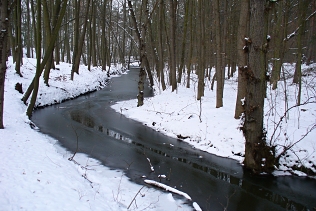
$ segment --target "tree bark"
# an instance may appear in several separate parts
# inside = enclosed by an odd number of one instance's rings
[[[4,109],[4,92],[5,78],[7,66],[6,67],[7,55],[7,47],[9,23],[9,17],[8,2],[10,1],[5,0],[1,0],[0,3],[0,25],[2,30],[0,32],[0,129],[3,129],[4,127],[3,113]]]
[[[242,101],[242,99],[244,99],[246,95],[246,84],[245,71],[244,71],[248,64],[248,45],[250,44],[248,39],[246,35],[248,34],[247,28],[249,28],[247,26],[249,22],[249,0],[242,0],[240,5],[241,11],[240,9],[239,25],[237,35],[237,54],[238,76],[238,86],[236,102],[235,109],[235,114],[234,118],[238,120],[244,111],[244,107]]]
[[[41,21],[37,21],[36,24],[36,30],[35,32],[37,37],[36,42],[37,42],[36,47],[37,48],[36,53],[37,51],[36,55],[37,63],[35,76],[33,80],[34,81],[33,92],[26,114],[27,114],[29,118],[31,117],[32,113],[36,100],[38,92],[39,86],[39,82],[40,76],[42,72],[41,67],[41,44],[42,38],[41,40],[42,35],[41,28]],[[41,0],[37,0],[36,2],[37,6],[36,5],[37,11],[37,19],[40,20],[41,20],[42,12],[41,13],[42,8],[41,7]]]
[[[187,30],[188,29],[189,11],[189,7],[190,3],[188,3],[192,0],[186,0],[185,3],[185,10],[184,19],[183,34],[181,48],[181,54],[180,63],[178,71],[178,78],[177,82],[180,83],[181,83],[182,74],[184,71],[184,63],[186,48]]]
[[[299,87],[297,99],[297,105],[300,105],[301,99],[301,92],[302,82],[301,78],[302,74],[301,70],[303,50],[302,42],[303,36],[305,33],[306,20],[305,22],[306,14],[306,10],[308,5],[308,1],[306,0],[302,0],[298,2],[299,7],[298,14],[298,22],[300,25],[297,38],[297,58],[296,67],[293,79],[293,83],[299,84],[298,85]]]
[[[15,10],[16,18],[16,38],[15,36],[16,42],[16,46],[14,46],[16,53],[15,63],[16,63],[15,69],[17,74],[21,77],[22,77],[21,70],[20,72],[21,63],[23,55],[22,44],[21,23],[22,14],[21,13],[21,1],[16,1],[16,12]]]
[[[215,19],[216,33],[215,37],[216,49],[216,80],[217,84],[216,91],[216,108],[219,108],[223,106],[223,98],[224,78],[224,71],[222,65],[222,45],[221,32],[220,15],[220,11],[219,0],[214,0],[214,7]]]
[[[176,69],[176,16],[177,4],[177,0],[169,0],[170,8],[169,12],[170,16],[171,23],[170,28],[170,63],[169,61],[170,66],[171,78],[172,92],[177,89]]]
[[[164,89],[165,91],[166,87],[164,76],[164,55],[163,34],[164,29],[163,25],[164,15],[164,0],[160,0],[159,11],[159,23],[158,42],[159,60],[159,66],[158,64],[159,70],[157,70],[160,77],[160,81],[162,88],[163,91]]]
[[[135,35],[138,41],[139,46],[140,58],[140,64],[141,62],[139,77],[138,88],[139,92],[137,96],[138,101],[137,105],[138,107],[143,105],[144,85],[146,74],[145,68],[146,66],[147,73],[150,81],[150,85],[153,86],[153,78],[150,71],[149,62],[147,58],[146,51],[146,44],[145,40],[147,28],[147,22],[151,20],[149,20],[147,5],[148,0],[143,0],[142,3],[142,8],[146,11],[141,11],[145,14],[145,19],[140,30],[137,24],[137,22],[135,14],[131,0],[128,0],[128,5],[131,17],[132,24],[134,29]]]
[[[71,74],[71,80],[75,79],[74,78],[74,73],[80,74],[79,73],[80,57],[81,57],[83,45],[84,44],[84,40],[87,26],[89,10],[90,6],[90,1],[92,0],[88,0],[86,6],[85,18],[83,27],[80,38],[78,33],[79,29],[78,29],[77,33],[77,38],[79,38],[77,45],[76,49],[75,47],[76,52],[74,52],[74,59]],[[79,18],[79,14],[75,15]],[[80,3],[79,1],[78,6]],[[76,12],[79,13],[79,11]]]
[[[245,157],[244,164],[245,168],[250,169],[255,173],[260,173],[264,172],[271,173],[274,168],[275,161],[273,153],[273,149],[266,144],[266,134],[263,126],[264,106],[264,100],[266,92],[266,63],[265,59],[266,49],[265,50],[266,41],[265,27],[261,20],[265,20],[265,1],[250,0],[250,24],[249,31],[252,42],[249,48],[249,66],[244,70],[246,75],[247,83],[247,90],[245,104],[245,118],[242,130],[246,140],[245,147]]]
[[[270,83],[272,84],[272,88],[274,91],[277,87],[277,84],[280,78],[281,70],[282,65],[283,61],[284,41],[283,43],[284,36],[284,33],[282,33],[285,29],[285,25],[286,25],[284,20],[285,18],[283,13],[284,5],[284,1],[280,1],[277,5],[274,5],[277,7],[276,10],[277,11],[274,16],[275,16],[276,22],[274,33],[275,34],[274,39],[274,51],[273,66],[271,74]]]
[[[200,0],[198,3],[198,7],[199,13],[198,11],[199,17],[198,15],[199,23],[199,30],[200,34],[199,47],[199,52],[198,71],[198,83],[197,96],[197,100],[201,100],[201,99],[204,95],[204,88],[205,68],[205,21],[204,23],[205,17],[205,8],[204,1]]]
[[[193,25],[193,18],[194,14],[195,2],[193,1],[189,1],[189,17],[190,15],[189,23],[189,27],[191,31],[190,32],[190,40],[189,55],[187,61],[188,59],[187,66],[187,80],[186,87],[189,88],[190,88],[190,80],[191,69],[193,57],[193,43],[195,36],[196,31],[194,26]]]

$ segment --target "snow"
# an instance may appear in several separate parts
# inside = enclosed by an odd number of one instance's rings
[[[145,183],[153,185],[161,188],[167,191],[169,191],[177,194],[180,195],[184,196],[186,199],[191,200],[191,198],[188,194],[178,190],[175,188],[173,188],[164,184],[151,180],[144,180]]]
[[[197,78],[192,73],[191,84],[192,88],[188,89],[185,87],[186,81],[182,84],[178,84],[177,92],[171,92],[171,87],[169,87],[163,92],[160,87],[155,87],[156,95],[150,98],[145,98],[143,106],[137,107],[137,99],[117,103],[111,107],[127,117],[139,121],[155,130],[175,138],[181,137],[181,140],[190,144],[195,148],[220,156],[235,159],[241,163],[244,159],[244,155],[245,151],[244,146],[245,141],[242,133],[239,129],[243,121],[234,119],[234,114],[237,92],[237,72],[234,77],[225,80],[224,99],[224,107],[215,109],[216,91],[210,91],[210,82],[205,80],[206,86],[204,96],[201,102],[196,100],[197,92]],[[290,172],[297,175],[295,169],[304,166],[316,173],[316,143],[314,139],[316,135],[315,124],[316,126],[316,93],[314,89],[316,82],[315,71],[308,71],[312,68],[316,68],[316,64],[308,66],[302,65],[303,76],[302,89],[302,98],[301,103],[310,102],[295,108],[298,90],[297,86],[292,84],[292,78],[295,68],[295,64],[284,64],[283,69],[285,71],[286,83],[281,80],[278,85],[278,89],[274,90],[268,85],[267,96],[265,103],[265,115],[264,124],[267,131],[267,143],[276,146],[276,156],[282,154],[284,147],[294,146],[280,158],[280,166],[276,167],[277,170]],[[287,114],[286,118],[282,118],[286,110],[294,106]],[[276,127],[278,122],[281,127]],[[245,99],[242,99],[243,104]],[[213,68],[212,73],[215,72]]]
[[[10,57],[8,63],[5,85],[4,116],[5,129],[0,130],[0,210],[74,210],[79,211],[96,210],[126,210],[130,204],[130,210],[193,210],[189,205],[184,204],[184,200],[180,200],[167,193],[147,186],[138,185],[129,181],[122,171],[111,170],[103,165],[98,161],[90,158],[83,154],[76,154],[72,162],[67,160],[73,155],[59,146],[58,141],[31,128],[30,122],[26,116],[26,106],[21,102],[22,95],[14,89],[16,82],[22,83],[24,91],[30,83],[35,73],[36,60],[24,58],[21,70],[23,79],[16,74]],[[50,87],[44,86],[42,78],[36,105],[46,105],[60,102],[66,99],[75,97],[83,93],[100,89],[106,84],[107,77],[106,72],[102,72],[100,68],[92,68],[89,72],[86,66],[80,66],[80,75],[75,74],[75,81],[70,81],[71,64],[62,63],[56,67],[60,70],[51,70]],[[120,72],[120,66],[111,66],[112,72]],[[118,77],[113,75],[110,77]]]
[[[17,82],[21,83],[25,91],[35,73],[36,60],[24,58],[21,70],[23,79],[16,74],[10,57],[8,63],[5,85],[4,116],[5,129],[0,130],[0,200],[1,210],[126,210],[130,206],[130,210],[193,210],[184,200],[180,200],[169,193],[164,192],[148,186],[143,186],[130,182],[122,171],[111,170],[103,165],[98,161],[83,154],[76,154],[72,161],[67,160],[73,155],[58,145],[58,141],[31,128],[29,119],[25,115],[26,107],[21,100],[22,95],[13,88]],[[224,107],[215,109],[215,91],[210,90],[210,84],[207,80],[205,94],[201,102],[196,101],[196,77],[192,74],[190,90],[179,84],[177,93],[172,92],[170,87],[163,92],[160,87],[155,87],[156,95],[151,98],[146,98],[144,106],[137,107],[136,99],[124,102],[120,102],[113,106],[116,111],[139,121],[155,130],[189,143],[195,148],[224,157],[231,158],[242,162],[244,153],[244,139],[239,127],[242,121],[233,119],[237,86],[237,81],[236,77],[225,80],[224,101]],[[302,103],[307,101],[311,102],[298,107],[294,106],[297,99],[297,86],[291,83],[291,77],[296,64],[284,64],[286,84],[280,80],[277,91],[271,90],[269,85],[265,107],[265,125],[267,132],[267,142],[276,145],[276,155],[281,154],[284,148],[294,144],[292,148],[280,158],[280,165],[273,174],[277,176],[294,174],[301,176],[307,175],[298,169],[304,167],[316,172],[316,143],[313,139],[316,135],[316,130],[311,130],[315,127],[316,119],[315,99],[315,71],[307,71],[316,65],[308,66],[303,65]],[[71,99],[81,94],[103,88],[108,80],[107,74],[99,68],[92,68],[89,72],[86,66],[80,66],[80,75],[75,74],[75,81],[70,81],[71,64],[62,63],[57,66],[58,70],[52,70],[50,78],[50,87],[45,86],[41,77],[40,87],[36,106],[43,106],[61,102],[66,99]],[[173,193],[181,195],[190,200],[190,196],[176,189],[151,180],[143,180],[149,184],[160,187]],[[120,71],[121,66],[112,66],[111,70],[115,73],[125,74]],[[293,107],[284,119],[282,117],[286,109]],[[193,209],[201,210],[197,204],[193,202]],[[149,160],[149,168],[154,169]],[[276,128],[278,121],[281,127]],[[160,179],[165,177],[161,175]]]
[[[269,35],[268,34],[266,38],[269,42],[271,40],[271,36]]]
[[[202,210],[199,205],[195,202],[194,201],[193,206],[196,211],[202,211]]]

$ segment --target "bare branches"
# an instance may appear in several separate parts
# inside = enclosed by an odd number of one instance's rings
[[[291,33],[286,36],[283,41],[288,41],[295,36],[296,36],[300,28],[302,27],[303,23],[297,27],[294,31],[294,32]],[[312,17],[316,15],[316,11],[315,10],[312,14],[307,17],[304,21],[305,22],[309,21]]]
[[[312,97],[308,98],[305,102],[298,105],[295,105],[287,109],[284,113],[280,118],[279,122],[277,123],[275,128],[276,128],[273,132],[273,133],[270,139],[270,146],[272,146],[272,142],[275,140],[273,140],[277,130],[285,117],[286,117],[288,112],[294,108],[304,105],[315,103],[316,103],[316,101],[315,97]],[[315,99],[314,101],[310,101],[311,99]]]
[[[304,139],[309,133],[315,129],[316,129],[316,124],[313,125],[313,126],[309,128],[305,134],[298,140],[291,144],[287,146],[283,146],[283,151],[278,155],[277,160],[282,156],[286,154],[285,153],[298,143]]]

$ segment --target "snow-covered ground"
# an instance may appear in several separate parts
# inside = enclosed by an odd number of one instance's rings
[[[22,83],[25,91],[35,73],[36,60],[24,58],[22,69],[23,79],[15,74],[12,58],[9,58],[5,87],[4,116],[5,129],[0,130],[0,210],[177,210],[201,210],[195,202],[190,206],[183,203],[190,198],[187,194],[152,180],[144,181],[150,184],[171,192],[167,193],[148,186],[140,186],[129,181],[121,171],[115,171],[103,166],[96,160],[90,158],[83,154],[77,154],[72,162],[68,160],[72,155],[58,145],[58,141],[31,128],[30,123],[25,114],[26,107],[21,100],[22,95],[14,89],[16,82]],[[241,121],[233,119],[237,86],[236,77],[225,81],[224,102],[224,108],[215,109],[215,92],[210,90],[208,85],[201,103],[195,100],[197,80],[193,76],[190,90],[181,85],[173,94],[169,88],[163,92],[156,86],[156,96],[145,100],[145,105],[141,107],[136,107],[136,100],[120,102],[113,106],[117,111],[131,118],[136,119],[158,131],[174,137],[180,136],[187,137],[185,141],[200,149],[220,156],[232,158],[242,162],[244,151],[244,138],[238,128]],[[286,118],[282,121],[280,129],[273,133],[274,129],[287,108],[295,105],[297,93],[297,86],[292,84],[290,77],[293,73],[294,65],[288,64],[284,66],[285,74],[288,78],[286,86],[283,82],[279,82],[279,88],[276,92],[269,89],[266,101],[265,115],[265,123],[268,134],[266,138],[269,142],[273,134],[272,143],[277,145],[277,153],[282,153],[283,146],[287,146],[303,138],[300,142],[296,143],[286,155],[281,157],[279,169],[275,174],[291,173],[305,176],[297,167],[304,166],[316,172],[316,144],[315,140],[316,130],[312,130],[315,126],[316,105],[312,103],[291,109]],[[69,81],[70,76],[71,64],[61,63],[56,70],[52,71],[50,79],[50,87],[46,87],[41,79],[37,105],[42,106],[60,102],[87,92],[100,89],[105,86],[107,78],[106,73],[97,68],[93,68],[89,72],[85,66],[80,66],[80,75],[75,75],[75,81]],[[307,72],[309,67],[303,66],[304,72],[302,102],[308,101],[315,101],[315,71]],[[179,194],[183,196],[183,200],[175,199],[172,194]],[[119,73],[120,66],[112,66],[112,71]]]
[[[242,133],[239,129],[242,121],[234,119],[234,114],[237,92],[237,78],[235,73],[235,77],[225,80],[224,99],[224,107],[215,109],[216,91],[210,91],[210,81],[206,82],[205,96],[203,97],[201,102],[196,100],[197,90],[197,78],[191,78],[191,89],[185,88],[185,80],[178,88],[176,92],[171,92],[171,87],[162,92],[160,87],[155,87],[156,93],[155,97],[145,99],[143,107],[137,107],[136,99],[124,102],[119,102],[112,107],[117,111],[130,118],[137,120],[154,129],[172,137],[188,137],[183,140],[197,148],[219,156],[232,158],[242,162],[244,158],[244,138]],[[267,131],[267,142],[272,145],[276,146],[276,155],[282,154],[284,148],[293,145],[280,159],[280,165],[273,174],[277,175],[296,174],[296,175],[305,176],[306,168],[311,172],[316,173],[316,143],[315,139],[316,135],[316,71],[316,64],[308,66],[303,65],[302,92],[301,102],[303,105],[295,107],[297,100],[298,86],[292,83],[295,64],[284,64],[284,75],[287,80],[279,82],[277,90],[273,90],[268,85],[268,91],[265,103],[265,127]],[[287,109],[289,109],[284,119],[284,114]]]
[[[21,70],[23,78],[19,77],[15,72],[11,57],[9,59],[5,85],[4,118],[5,129],[0,130],[0,210],[94,210],[163,210],[192,210],[192,206],[184,204],[185,200],[175,199],[171,193],[163,192],[148,186],[140,186],[129,181],[121,171],[115,171],[103,166],[96,160],[89,158],[83,154],[76,154],[73,161],[68,160],[72,155],[64,149],[58,146],[58,141],[31,128],[30,123],[25,114],[26,106],[21,102],[22,95],[14,89],[17,82],[22,83],[24,91],[31,81],[35,73],[36,60],[24,58]],[[75,75],[75,81],[70,81],[71,64],[62,63],[56,67],[60,70],[52,70],[50,78],[50,87],[44,86],[42,78],[36,105],[42,106],[60,102],[66,99],[73,98],[83,93],[99,89],[106,85],[107,75],[96,67],[88,71],[87,67],[80,66],[80,75]],[[119,72],[120,67],[111,66],[112,72]],[[195,209],[200,208],[193,202]]]

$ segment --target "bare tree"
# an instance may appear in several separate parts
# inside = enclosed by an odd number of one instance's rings
[[[26,103],[28,99],[32,92],[32,96],[29,104],[27,110],[26,114],[30,117],[31,117],[33,109],[35,105],[36,100],[39,86],[39,79],[47,62],[53,51],[58,32],[61,26],[62,20],[64,16],[68,2],[68,0],[63,0],[63,5],[55,25],[53,28],[53,32],[50,40],[48,46],[45,51],[44,57],[41,61],[41,26],[40,21],[35,22],[38,24],[35,28],[36,36],[36,43],[37,63],[36,72],[34,77],[23,97],[22,100]],[[37,18],[40,20],[41,18],[41,1],[37,0]]]
[[[143,20],[141,24],[141,30],[138,26],[133,6],[130,0],[128,0],[128,5],[131,17],[132,24],[134,29],[135,35],[138,41],[140,56],[141,67],[140,68],[139,77],[138,88],[139,92],[137,96],[138,100],[137,106],[141,106],[143,105],[144,93],[144,84],[146,76],[145,67],[150,81],[151,86],[153,86],[153,80],[148,60],[147,58],[146,45],[145,37],[146,37],[148,21],[150,21],[150,17],[148,13],[148,7],[147,9],[148,1],[149,0],[143,0],[142,2],[142,6],[143,10],[142,11],[145,15],[144,17],[140,17],[144,19]],[[155,9],[158,2],[159,1],[157,1],[154,7]]]

